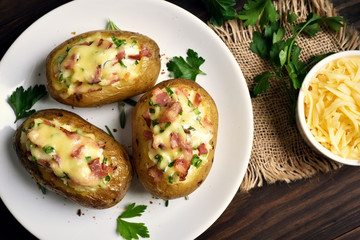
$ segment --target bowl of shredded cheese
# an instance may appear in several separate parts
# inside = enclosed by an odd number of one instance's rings
[[[309,146],[328,158],[347,165],[360,166],[360,51],[345,51],[330,55],[319,62],[309,71],[303,82],[299,93],[297,105],[296,119],[297,125],[301,134]]]

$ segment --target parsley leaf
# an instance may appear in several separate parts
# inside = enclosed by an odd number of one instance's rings
[[[258,22],[260,16],[260,21],[259,23],[261,28],[262,28],[269,23],[272,23],[279,19],[279,15],[274,6],[271,0],[249,0],[244,6],[242,11],[239,12],[238,18],[242,20],[245,20],[244,24],[245,26],[254,25]]]
[[[224,23],[222,22],[232,19],[234,19],[236,15],[236,11],[233,7],[237,4],[235,0],[204,0],[205,5],[206,4],[210,14],[210,23],[216,26],[220,26]]]
[[[170,72],[171,77],[175,78],[179,78],[190,79],[194,81],[196,81],[197,74],[201,74],[205,75],[207,74],[200,70],[200,66],[206,61],[203,58],[198,56],[198,53],[191,49],[189,49],[188,48],[186,62],[183,57],[175,57],[166,64],[167,68],[171,73]]]
[[[118,28],[117,26],[113,21],[109,19],[106,27],[106,30],[120,30],[119,26]]]
[[[136,223],[124,221],[122,218],[130,218],[134,217],[139,216],[146,210],[147,206],[145,205],[141,205],[135,206],[135,203],[131,203],[126,209],[117,219],[117,231],[121,236],[127,240],[135,239],[139,239],[138,235],[144,238],[149,238],[150,236],[147,228],[144,223]]]
[[[270,78],[275,78],[281,81],[283,84],[290,102],[290,123],[292,123],[294,118],[298,92],[309,68],[314,64],[326,56],[324,55],[315,56],[313,61],[308,64],[306,64],[300,60],[301,49],[296,43],[297,38],[302,32],[312,37],[316,35],[321,30],[320,26],[325,23],[333,30],[337,31],[346,21],[340,17],[321,17],[311,12],[307,17],[306,21],[295,25],[295,20],[297,19],[297,15],[288,11],[287,14],[287,22],[291,28],[293,36],[285,40],[285,26],[280,26],[278,14],[272,4],[271,0],[250,0],[244,6],[244,10],[240,12],[238,17],[245,21],[244,25],[254,25],[259,22],[261,29],[253,33],[253,40],[250,44],[250,49],[256,54],[270,63],[272,72],[268,71],[262,73],[258,75],[253,79],[256,84],[251,93],[251,97],[255,97],[264,92],[269,88],[269,82]]]
[[[39,100],[46,95],[48,94],[44,85],[36,85],[33,87],[31,86],[26,90],[21,86],[17,88],[16,89],[9,98],[9,103],[12,107],[15,113],[16,117],[16,118],[15,122],[22,118],[28,117],[29,116],[34,113],[35,113],[35,110],[31,109],[34,104]]]

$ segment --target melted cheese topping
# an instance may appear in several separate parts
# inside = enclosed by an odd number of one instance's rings
[[[305,114],[307,125],[315,138],[321,144],[335,154],[344,158],[360,160],[360,133],[359,129],[360,123],[360,56],[346,57],[338,59],[330,63],[315,76],[310,82],[308,90],[305,94],[304,103]]]
[[[165,178],[171,178],[171,183],[175,183],[179,181],[179,175],[173,165],[175,159],[186,159],[189,154],[180,147],[182,146],[172,149],[170,141],[172,133],[176,133],[182,141],[191,145],[191,150],[193,155],[192,164],[188,172],[188,176],[195,172],[197,168],[201,164],[204,164],[209,160],[207,159],[208,153],[199,156],[198,146],[204,143],[208,152],[212,148],[210,141],[213,137],[212,131],[202,125],[202,121],[207,115],[206,109],[202,101],[197,107],[192,106],[197,92],[191,89],[184,89],[187,94],[186,97],[182,88],[181,92],[178,88],[171,88],[166,91],[171,90],[171,102],[180,102],[182,111],[176,118],[176,120],[169,123],[161,123],[156,125],[152,124],[151,129],[154,135],[154,139],[161,143],[162,147],[156,149],[152,146],[153,142],[149,141],[149,147],[148,156],[157,165],[158,169],[162,170]],[[155,105],[149,109],[154,109],[150,115],[153,122],[158,120],[162,115],[167,106],[157,106]],[[156,102],[154,95],[150,102]],[[196,163],[196,159],[199,165],[195,167]]]
[[[22,133],[22,141],[26,146],[27,150],[31,153],[28,160],[35,161],[36,164],[43,165],[53,171],[56,176],[63,180],[64,184],[73,184],[88,187],[98,187],[99,185],[103,185],[104,181],[93,174],[88,163],[95,159],[99,159],[103,160],[103,150],[94,140],[95,138],[93,134],[84,134],[74,129],[67,125],[60,125],[57,121],[45,122],[41,119],[35,119],[31,128]],[[66,130],[61,130],[59,126],[60,126]],[[64,132],[68,130],[67,134]]]
[[[53,67],[56,78],[58,78],[58,82],[54,82],[54,86],[57,90],[66,89],[68,90],[61,96],[65,98],[73,94],[77,94],[101,90],[102,87],[111,85],[114,86],[127,82],[128,83],[138,76],[141,70],[141,59],[139,60],[128,57],[131,56],[141,55],[140,46],[136,41],[129,39],[118,39],[115,37],[103,38],[101,33],[96,33],[85,38],[81,38],[78,42],[73,43],[73,45],[66,47],[55,56],[56,60]],[[122,58],[120,62],[118,58]]]

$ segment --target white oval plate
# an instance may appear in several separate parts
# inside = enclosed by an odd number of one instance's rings
[[[0,188],[2,201],[23,226],[40,239],[122,239],[116,232],[116,219],[129,203],[144,204],[148,207],[141,217],[137,217],[128,221],[143,222],[148,227],[151,239],[194,239],[211,226],[227,207],[236,193],[245,174],[250,156],[253,137],[253,119],[251,102],[244,77],[236,61],[227,47],[220,39],[205,23],[186,11],[168,2],[155,0],[133,0],[129,1],[111,0],[72,1],[50,12],[31,25],[13,44],[4,56],[0,64],[0,104],[1,108],[0,129],[0,152],[2,153],[0,173]],[[197,81],[213,96],[219,111],[219,132],[214,164],[208,177],[201,187],[189,196],[189,200],[181,199],[171,200],[166,208],[163,200],[155,199],[145,191],[137,179],[133,181],[129,192],[119,204],[109,209],[103,210],[86,209],[64,198],[49,191],[44,196],[33,180],[20,164],[12,147],[12,137],[16,128],[20,125],[21,120],[14,125],[15,115],[7,101],[12,92],[21,84],[25,88],[37,84],[45,84],[45,60],[49,52],[60,43],[73,36],[72,32],[79,34],[87,31],[105,28],[108,19],[113,20],[121,29],[142,33],[154,39],[160,47],[162,56],[162,71],[166,72],[159,76],[158,82],[169,78],[166,66],[168,59],[177,56],[185,56],[190,47],[206,60],[200,69],[208,74],[198,76]],[[97,108],[72,108],[58,103],[48,96],[38,102],[34,107],[38,110],[48,108],[60,108],[73,111],[105,131],[105,125],[118,130],[114,133],[117,140],[131,153],[131,117],[132,107],[126,106],[127,123],[125,129],[120,129],[118,104],[113,104]],[[77,215],[77,209],[81,209],[82,215]]]

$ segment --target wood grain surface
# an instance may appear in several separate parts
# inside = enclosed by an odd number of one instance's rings
[[[356,167],[345,166],[339,170],[326,174],[319,174],[310,179],[305,179],[292,183],[278,183],[254,189],[247,193],[238,192],[226,210],[209,229],[199,236],[198,239],[338,239],[360,239],[360,168]],[[44,14],[69,1],[65,0],[30,0],[26,1],[14,0],[0,0],[0,58],[2,58],[6,51],[21,33]],[[331,0],[338,12],[360,32],[360,0]],[[35,239],[24,227],[22,227],[1,202],[1,212],[2,220],[1,229],[4,234],[9,233],[17,239]],[[207,21],[209,17],[206,7],[202,1],[186,0],[169,0],[173,3],[183,8],[197,16],[203,21]],[[245,1],[237,1],[236,9],[240,11]],[[42,34],[50,34],[45,29]],[[179,234],[187,229],[180,229]],[[12,183],[9,179],[9,188]]]

